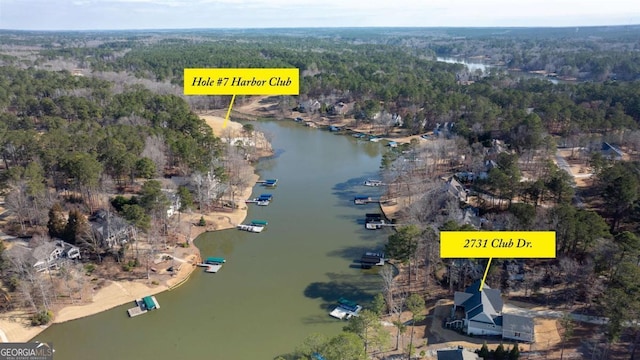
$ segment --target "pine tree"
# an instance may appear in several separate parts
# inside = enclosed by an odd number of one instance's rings
[[[65,238],[65,231],[67,223],[67,220],[61,205],[59,203],[55,203],[51,208],[48,213],[49,219],[47,224],[49,235],[53,238]]]
[[[64,233],[64,240],[72,244],[76,244],[79,236],[86,230],[87,226],[89,226],[87,220],[80,210],[73,209],[69,212],[69,216]]]
[[[505,359],[507,354],[502,343],[500,343],[496,349],[494,353],[494,359],[497,360],[503,360]]]
[[[482,346],[478,353],[478,355],[484,359],[489,359],[490,352],[488,348],[487,342],[485,341]]]
[[[508,359],[511,360],[518,360],[520,355],[519,348],[517,343],[515,343],[513,347],[510,351],[508,355]]]

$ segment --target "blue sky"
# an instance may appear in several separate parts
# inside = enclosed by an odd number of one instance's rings
[[[486,27],[495,26],[576,26],[640,24],[640,0],[420,0],[197,0],[0,0],[0,29],[51,30],[155,29],[206,28],[328,27],[397,26],[435,27],[474,26]]]

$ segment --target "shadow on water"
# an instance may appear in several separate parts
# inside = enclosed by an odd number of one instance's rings
[[[267,157],[261,158],[258,165],[257,164],[257,169],[261,171],[267,171],[273,169],[277,164],[277,160],[281,155],[285,153],[285,149],[274,149],[273,151],[273,155]]]
[[[365,252],[384,252],[383,248],[379,246],[373,246],[369,248],[364,247],[360,246],[347,246],[349,247],[344,247],[340,249],[333,250],[327,253],[327,256],[334,257],[340,257],[349,260],[353,260],[354,262],[359,261],[362,256]],[[360,266],[358,262],[358,269]]]
[[[380,188],[368,187],[364,186],[364,182],[368,179],[376,178],[380,176],[376,173],[367,173],[366,175],[349,179],[347,181],[335,184],[332,189],[334,194],[338,200],[338,204],[342,206],[355,206],[353,202],[355,195],[363,195],[370,196],[374,198],[378,198],[381,196],[382,192]]]
[[[304,291],[304,295],[309,298],[322,300],[321,308],[329,310],[333,306],[334,306],[339,298],[343,297],[361,304],[368,303],[376,292],[380,291],[380,283],[378,274],[363,275],[362,273],[355,272],[350,274],[326,273],[330,280],[325,282],[314,282],[308,285]]]

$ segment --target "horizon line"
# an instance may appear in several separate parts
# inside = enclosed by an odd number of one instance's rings
[[[104,32],[159,31],[235,31],[258,30],[287,30],[324,29],[331,29],[335,30],[342,29],[565,29],[584,28],[633,27],[640,26],[640,23],[630,23],[628,24],[621,24],[609,25],[605,24],[597,25],[569,25],[547,26],[317,26],[295,27],[225,27],[216,28],[206,27],[182,28],[120,28],[107,29],[10,29],[0,28],[0,32],[100,32]]]

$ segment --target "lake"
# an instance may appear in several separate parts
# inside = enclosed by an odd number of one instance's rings
[[[465,65],[472,74],[477,70],[481,70],[483,74],[485,74],[492,69],[497,69],[501,71],[508,71],[513,76],[518,79],[528,79],[533,78],[546,80],[555,84],[562,83],[574,83],[576,82],[564,81],[538,74],[520,71],[506,70],[506,66],[492,65],[477,61],[470,60],[463,58],[437,57],[435,61]]]
[[[381,249],[390,233],[389,229],[373,231],[364,229],[364,214],[380,210],[376,204],[357,206],[352,203],[355,195],[379,196],[381,189],[362,186],[366,178],[379,178],[378,171],[382,154],[385,149],[382,144],[364,141],[302,126],[290,121],[255,122],[256,128],[265,132],[271,138],[275,156],[258,162],[257,171],[262,179],[279,178],[277,189],[255,186],[254,196],[264,193],[274,194],[273,202],[265,207],[251,205],[247,219],[265,219],[269,225],[260,235],[233,229],[202,234],[195,242],[204,257],[213,256],[224,257],[228,260],[217,274],[208,274],[198,268],[187,283],[174,290],[156,295],[161,308],[135,318],[128,318],[126,312],[129,304],[89,317],[51,326],[33,340],[52,342],[58,359],[73,360],[150,359],[270,359],[293,351],[309,333],[318,332],[331,336],[339,333],[346,322],[329,317],[328,313],[338,298],[344,296],[365,305],[381,288],[381,280],[376,269],[362,270],[354,262],[364,251]]]

